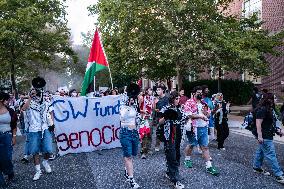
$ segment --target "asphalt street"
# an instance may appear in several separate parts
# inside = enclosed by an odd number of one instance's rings
[[[125,189],[130,188],[129,183],[125,182],[123,175],[124,168],[122,158],[122,153],[120,148],[115,149],[98,151],[90,153],[74,154],[69,154],[51,161],[51,165],[53,170],[52,174],[44,174],[39,181],[32,181],[33,175],[35,170],[31,160],[28,164],[24,164],[20,161],[24,146],[24,137],[18,137],[18,143],[14,148],[14,168],[16,176],[14,182],[10,184],[8,188],[23,189],[27,188],[50,189],[80,188],[105,189]],[[213,164],[221,171],[218,177],[206,173],[205,168],[205,163],[201,156],[196,153],[193,157],[193,169],[188,169],[181,165],[180,169],[180,173],[183,179],[182,181],[187,188],[194,189],[210,189],[214,188],[223,189],[241,189],[266,188],[277,189],[284,188],[284,186],[276,182],[272,176],[265,176],[257,174],[252,171],[252,161],[254,152],[257,146],[256,140],[253,138],[231,133],[229,137],[225,143],[226,151],[219,151],[214,143],[210,144],[210,152],[213,159]],[[135,158],[135,177],[140,186],[145,189],[169,189],[173,187],[169,181],[164,177],[165,169],[165,157],[162,149],[160,152],[154,153],[145,160],[138,157]],[[284,166],[284,148],[283,144],[276,144],[276,149],[280,165]],[[268,169],[266,162],[264,167]]]

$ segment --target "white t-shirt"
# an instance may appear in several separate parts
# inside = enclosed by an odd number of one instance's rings
[[[208,121],[204,121],[203,119],[196,119],[195,122],[196,120],[195,124],[196,122],[196,127],[207,127],[208,125]],[[205,116],[203,113],[202,108],[203,110],[203,105],[201,103],[197,103],[197,115],[204,116]]]

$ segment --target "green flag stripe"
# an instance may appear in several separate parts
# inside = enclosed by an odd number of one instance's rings
[[[94,75],[95,77],[96,73],[102,70],[108,68],[105,66],[100,64],[94,63],[93,63],[91,67],[86,71],[83,82],[81,91],[81,95],[84,96],[87,94],[87,90],[90,84],[93,84],[94,80]]]

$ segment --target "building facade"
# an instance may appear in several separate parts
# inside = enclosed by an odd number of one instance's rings
[[[253,13],[257,13],[259,19],[265,23],[262,26],[263,29],[268,30],[271,35],[272,35],[284,30],[284,0],[234,0],[229,6],[225,14],[230,14],[239,17],[250,17]],[[261,89],[267,89],[271,92],[275,93],[279,97],[284,97],[284,56],[277,57],[270,55],[264,55],[269,64],[270,68],[270,72],[268,76],[260,77],[255,77],[251,76],[246,73],[240,74],[238,73],[224,72],[223,79],[236,79],[249,80],[253,82],[257,86]],[[199,78],[204,79],[214,79],[211,74],[206,73],[202,73]],[[275,47],[280,51],[284,52],[284,47]]]

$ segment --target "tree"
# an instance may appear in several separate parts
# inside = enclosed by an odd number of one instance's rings
[[[119,69],[124,68],[123,72],[132,73],[138,77],[145,76],[150,79],[167,79],[178,74],[178,78],[179,88],[182,84],[183,76],[187,75],[191,72],[196,73],[202,72],[213,67],[223,69],[227,71],[242,71],[247,70],[253,74],[260,75],[268,73],[269,66],[264,57],[264,53],[275,53],[273,47],[281,45],[280,34],[276,36],[269,36],[266,31],[259,29],[261,23],[257,22],[255,17],[248,19],[241,19],[225,15],[224,11],[231,0],[218,1],[218,3],[214,0],[186,0],[182,1],[178,0],[163,0],[159,1],[153,0],[146,1],[140,0],[100,0],[97,4],[90,7],[90,13],[99,15],[98,23],[105,39],[105,46],[111,61],[115,63]]]
[[[10,1],[0,0],[0,53],[1,69],[5,70],[5,74],[11,74],[12,88],[17,91],[16,80],[24,73],[38,73],[40,68],[58,68],[58,65],[52,64],[56,57],[60,56],[61,61],[67,60],[68,56],[73,56],[74,54],[70,47],[69,40],[70,33],[67,27],[67,21],[65,18],[66,12],[62,1],[58,0],[8,0]]]

